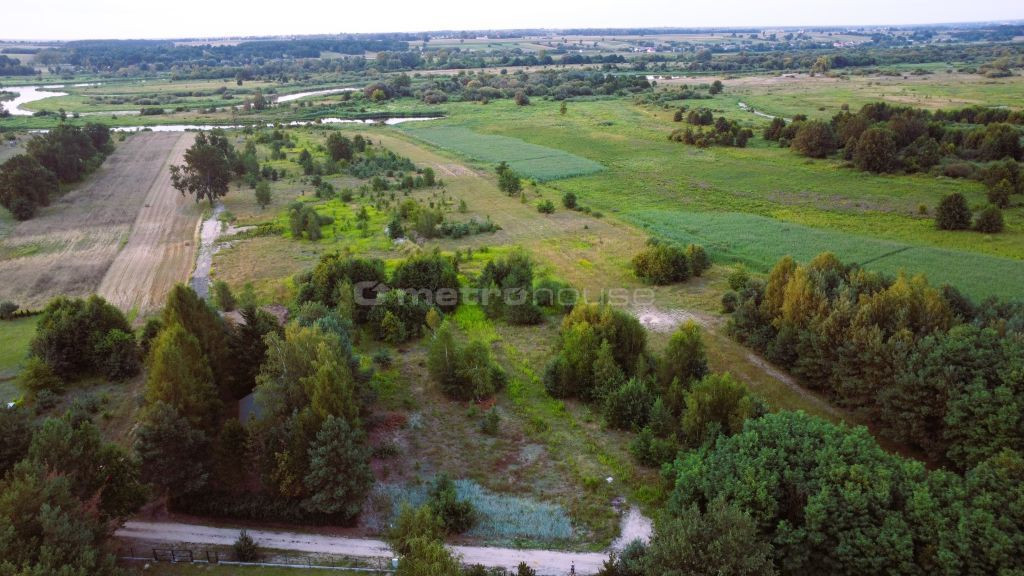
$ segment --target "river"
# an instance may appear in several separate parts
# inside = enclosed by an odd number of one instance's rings
[[[14,93],[17,96],[12,100],[3,102],[4,109],[14,116],[31,116],[35,112],[21,108],[22,105],[52,97],[67,96],[66,92],[50,91],[53,89],[63,88],[63,85],[55,85],[51,86],[40,86],[6,87],[2,91]]]

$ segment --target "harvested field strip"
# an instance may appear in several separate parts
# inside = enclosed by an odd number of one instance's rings
[[[169,166],[181,162],[185,151],[193,140],[193,134],[185,134],[178,139],[145,196],[145,203],[138,213],[126,245],[118,254],[100,284],[98,292],[112,303],[124,310],[136,310],[142,313],[161,307],[165,296],[175,284],[187,281],[195,256],[194,233],[200,210],[191,199],[185,197],[171,186]]]
[[[461,126],[413,126],[409,124],[402,127],[405,132],[441,148],[452,151],[480,161],[495,164],[505,161],[522,176],[540,181],[546,181],[589,174],[602,170],[603,166],[597,162],[556,149],[529,143],[519,139],[505,136],[482,134]]]
[[[1020,298],[1020,286],[1024,285],[1024,262],[985,255],[876,239],[843,232],[814,228],[753,214],[641,210],[622,215],[641,225],[651,233],[679,243],[702,243],[715,260],[740,262],[756,270],[766,271],[783,256],[789,255],[804,263],[823,251],[832,251],[845,262],[865,264],[867,268],[891,274],[902,272],[925,274],[934,285],[951,284],[978,301],[989,296]]]
[[[0,285],[0,300],[10,300],[24,307],[39,307],[55,295],[83,296],[95,292],[121,248],[129,240],[132,227],[154,183],[166,169],[167,157],[183,137],[190,137],[179,133],[140,133],[121,143],[100,169],[84,182],[46,208],[34,219],[16,224],[10,234],[0,242],[0,275],[4,280]]]

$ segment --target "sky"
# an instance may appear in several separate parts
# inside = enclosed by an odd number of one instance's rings
[[[770,27],[774,26],[908,24],[1024,19],[1024,2],[1011,0],[863,0],[839,2],[827,0],[632,0],[507,0],[501,1],[467,0],[285,1],[249,0],[242,2],[203,0],[6,0],[0,11],[0,39],[197,38],[244,36],[528,28],[645,27]]]

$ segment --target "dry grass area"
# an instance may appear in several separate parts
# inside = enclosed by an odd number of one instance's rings
[[[145,194],[145,201],[135,219],[127,243],[111,264],[97,291],[108,300],[124,310],[134,310],[144,313],[161,307],[167,294],[175,284],[187,281],[195,256],[195,231],[200,209],[191,198],[186,198],[172,187],[168,166],[181,162],[185,151],[192,143],[194,135],[184,134],[176,138],[157,176]]]
[[[31,220],[19,223],[0,243],[0,274],[5,280],[0,286],[0,299],[13,301],[24,307],[39,307],[55,295],[83,296],[97,291],[122,248],[146,238],[156,243],[167,237],[157,230],[163,226],[176,230],[177,209],[173,202],[161,201],[151,206],[153,214],[140,214],[144,207],[164,195],[179,194],[168,186],[165,180],[168,164],[184,151],[193,136],[179,133],[140,133],[123,142],[98,171]],[[109,293],[126,302],[146,299],[124,294],[120,283],[132,290],[156,290],[144,275],[163,277],[164,247],[143,245],[132,250],[131,260],[141,260],[129,267],[134,275],[111,281]],[[134,235],[133,228],[141,218],[151,229]],[[190,241],[191,234],[181,241]]]

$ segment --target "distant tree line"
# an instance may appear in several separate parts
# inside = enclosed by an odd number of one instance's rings
[[[529,72],[519,71],[510,74],[474,73],[461,73],[455,76],[441,77],[431,77],[418,88],[418,97],[425,102],[433,104],[451,100],[474,101],[486,101],[502,99],[514,99],[519,92],[526,97],[550,97],[557,100],[582,96],[635,94],[650,89],[650,84],[643,75],[619,75],[593,70],[538,70]]]
[[[34,67],[24,65],[17,59],[4,55],[0,55],[0,76],[28,76],[35,75],[37,72]]]

